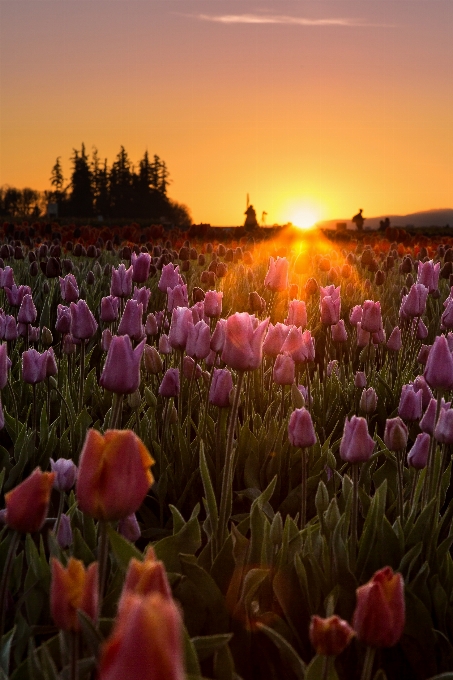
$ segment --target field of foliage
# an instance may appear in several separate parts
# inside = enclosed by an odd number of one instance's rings
[[[453,678],[453,487],[451,483],[453,425],[453,236],[412,236],[402,230],[339,236],[288,229],[267,237],[165,232],[160,227],[82,228],[28,223],[2,226],[0,249],[0,642],[0,678],[44,680],[140,680],[361,680]]]

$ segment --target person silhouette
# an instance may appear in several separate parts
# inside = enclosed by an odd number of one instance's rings
[[[364,209],[359,209],[359,213],[358,213],[352,218],[352,222],[356,225],[358,231],[362,231],[365,219],[362,214],[363,210]]]

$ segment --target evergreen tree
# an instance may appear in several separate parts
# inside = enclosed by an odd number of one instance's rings
[[[108,216],[110,212],[109,183],[107,164],[107,159],[103,160],[105,161],[102,167],[98,155],[98,150],[94,146],[92,156],[92,167],[91,165],[93,182],[94,204],[95,212],[97,215]]]
[[[60,201],[64,194],[64,178],[60,160],[61,157],[57,157],[55,164],[51,171],[50,183],[53,188],[53,190],[50,195],[50,198],[56,202]]]
[[[131,162],[123,146],[121,146],[120,151],[117,156],[115,161],[112,165],[109,175],[109,188],[111,211],[111,215],[115,217],[134,217],[133,192],[133,171]]]
[[[86,153],[84,144],[82,142],[80,153],[74,148],[72,158],[73,168],[71,180],[70,212],[73,217],[91,217],[93,214],[94,198],[93,177],[89,162],[88,156]]]

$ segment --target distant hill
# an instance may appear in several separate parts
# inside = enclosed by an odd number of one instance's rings
[[[380,221],[388,217],[392,227],[401,227],[399,228],[414,227],[418,228],[435,226],[438,227],[444,227],[448,224],[453,229],[453,209],[435,209],[425,211],[407,214],[408,215],[394,215],[388,214],[376,217],[366,217],[364,226],[364,230],[375,229],[379,228]],[[348,229],[354,229],[355,226],[350,219],[338,219],[319,222],[316,225],[321,228],[334,229],[336,228],[337,223],[346,223]]]

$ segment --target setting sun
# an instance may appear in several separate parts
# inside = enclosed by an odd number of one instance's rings
[[[306,205],[304,206],[299,206],[293,210],[290,214],[290,220],[292,224],[296,227],[300,229],[310,229],[315,226],[316,222],[320,219],[319,211],[315,207]]]

